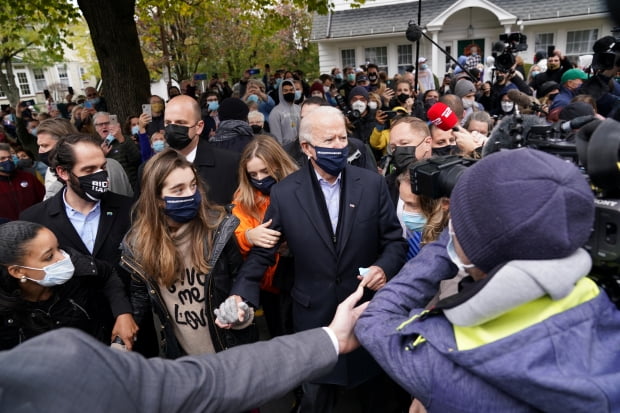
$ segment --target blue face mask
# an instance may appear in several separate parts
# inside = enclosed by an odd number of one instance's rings
[[[249,95],[247,99],[248,102],[258,102],[259,99],[257,95],[251,94],[253,95]]]
[[[19,161],[19,157],[16,155],[12,155],[12,160],[15,165],[17,165]]]
[[[36,128],[32,128],[30,132],[32,134],[30,135],[37,136],[37,128],[35,127]]]
[[[250,178],[250,180],[253,186],[264,194],[269,196],[271,187],[277,182],[274,177],[268,176],[260,180],[252,178]]]
[[[354,82],[356,80],[356,76],[355,73],[349,73],[351,74],[347,74],[347,81],[352,82]]]
[[[418,232],[422,231],[427,221],[426,217],[423,214],[419,213],[403,211],[401,218],[404,224],[408,230],[414,232]]]
[[[217,111],[219,108],[219,102],[217,101],[210,101],[212,102],[208,102],[208,110],[211,111]]]
[[[295,91],[295,100],[299,100],[302,96],[302,95],[301,91]]]
[[[340,174],[347,164],[348,150],[348,146],[341,149],[335,148],[327,148],[315,146],[314,147],[316,154],[316,159],[315,161],[318,166],[330,175],[334,177],[338,176]]]
[[[91,104],[93,107],[99,104],[100,102],[100,97],[96,97],[88,100]]]
[[[132,135],[138,135],[139,133],[139,129],[140,129],[139,125],[136,125],[132,127],[131,130]]]
[[[24,266],[19,267],[46,272],[44,278],[40,280],[29,278],[24,276],[24,278],[39,284],[45,287],[52,287],[66,283],[73,276],[75,269],[70,257],[65,251],[60,250],[64,257],[63,259],[43,268],[36,268]]]
[[[153,151],[156,153],[158,153],[164,150],[165,146],[165,142],[160,140],[161,141],[157,141],[153,142],[152,147]]]
[[[164,213],[174,221],[180,223],[185,223],[191,221],[197,215],[201,202],[201,197],[200,193],[197,189],[193,195],[186,197],[164,197],[165,204]]]
[[[0,163],[0,172],[11,173],[16,169],[16,163],[12,160],[14,159],[8,159],[8,160],[1,162]]]

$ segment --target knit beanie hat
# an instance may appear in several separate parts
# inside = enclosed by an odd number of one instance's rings
[[[348,96],[348,101],[350,102],[353,97],[356,96],[363,96],[367,101],[369,96],[366,88],[362,86],[355,86],[350,92]]]
[[[526,148],[498,152],[485,157],[462,173],[450,197],[450,209],[452,225],[457,239],[468,259],[481,270],[488,273],[498,266],[513,260],[543,260],[567,257],[585,244],[593,228],[594,214],[594,197],[583,175],[574,165],[544,152]]]
[[[220,121],[231,120],[238,120],[247,121],[247,118],[249,111],[248,105],[240,99],[236,98],[226,98],[220,103],[218,110],[218,116]]]
[[[476,89],[473,83],[470,81],[466,79],[460,79],[456,84],[455,89],[455,93],[458,97],[462,98],[467,95],[471,93],[475,93]]]
[[[323,86],[322,82],[317,81],[312,84],[310,90],[310,95],[312,95],[312,92],[317,91],[321,92],[322,95],[324,92]]]

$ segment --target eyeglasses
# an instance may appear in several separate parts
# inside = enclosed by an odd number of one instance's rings
[[[111,125],[110,124],[109,120],[108,122],[95,123],[94,126],[97,128],[107,126]]]

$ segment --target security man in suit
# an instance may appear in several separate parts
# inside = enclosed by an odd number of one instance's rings
[[[384,179],[376,173],[347,164],[347,133],[343,114],[333,107],[319,107],[303,118],[300,127],[299,140],[303,151],[309,159],[308,164],[273,187],[270,194],[271,202],[265,216],[265,222],[272,220],[271,228],[281,232],[282,237],[270,239],[272,248],[253,248],[239,274],[231,292],[240,300],[246,300],[254,306],[259,304],[259,282],[266,268],[274,263],[274,256],[282,242],[286,241],[295,259],[294,279],[291,294],[293,302],[293,322],[295,331],[308,330],[325,324],[333,317],[339,303],[355,290],[361,279],[369,295],[383,286],[404,264],[407,247]],[[301,412],[332,412],[340,386],[358,387],[376,377],[380,371],[374,362],[362,348],[350,354],[340,357],[336,366],[331,372],[311,383],[304,383]],[[369,385],[361,394],[369,399],[362,402],[368,410],[376,386]]]

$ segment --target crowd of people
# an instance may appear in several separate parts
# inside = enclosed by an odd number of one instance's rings
[[[595,42],[594,54],[617,56],[610,65],[601,63],[587,69],[573,67],[560,51],[538,58],[526,75],[518,58],[511,67],[495,67],[473,47],[440,82],[421,56],[414,71],[389,78],[377,65],[337,68],[309,82],[300,71],[267,70],[261,78],[249,70],[232,86],[214,75],[200,95],[193,80],[169,88],[167,98],[152,95],[140,114],[121,120],[107,109],[115,107],[93,88],[38,115],[26,104],[4,110],[0,144],[0,350],[0,359],[21,369],[0,371],[0,389],[28,381],[14,377],[48,370],[73,376],[87,386],[113,386],[105,378],[80,377],[78,360],[88,360],[99,347],[92,340],[118,345],[133,354],[102,353],[100,372],[121,363],[137,377],[156,371],[148,380],[162,388],[191,369],[193,381],[178,380],[186,389],[149,396],[139,393],[101,402],[116,409],[139,404],[146,410],[171,409],[176,406],[214,411],[245,411],[296,387],[294,412],[332,412],[344,395],[355,411],[613,411],[620,402],[620,313],[601,288],[587,276],[593,262],[584,248],[594,223],[594,196],[578,167],[555,156],[521,146],[524,129],[559,121],[568,141],[575,140],[581,126],[569,122],[583,116],[620,136],[620,49],[609,35]],[[410,167],[448,157],[472,160],[450,193],[420,193]],[[37,369],[23,367],[18,355],[45,352],[64,366],[46,362]],[[264,314],[270,337],[290,335],[261,346],[258,341],[256,317]],[[212,385],[200,373],[226,376],[211,394],[194,387]],[[20,406],[21,388],[0,394],[10,406]],[[53,355],[75,345],[73,362]],[[180,360],[158,364],[141,356]],[[218,392],[245,392],[252,385],[245,398]],[[63,327],[79,328],[89,336],[67,331]],[[90,403],[85,396],[73,408]],[[35,403],[47,403],[42,393]]]

